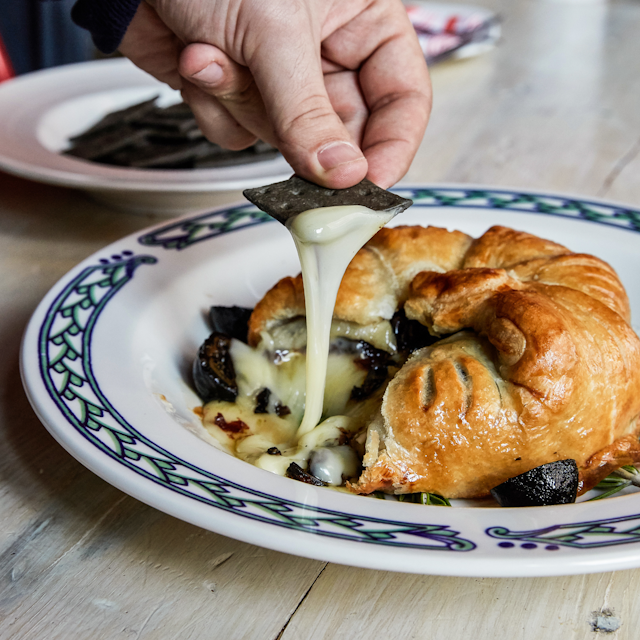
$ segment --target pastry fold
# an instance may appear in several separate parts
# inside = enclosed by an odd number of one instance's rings
[[[443,272],[461,267],[463,258],[472,241],[471,237],[459,231],[452,232],[436,227],[401,226],[393,228],[383,228],[358,252],[346,270],[338,294],[334,311],[334,319],[365,325],[391,319],[399,304],[408,294],[409,285],[415,275],[421,271],[429,270]],[[258,302],[250,319],[248,340],[251,346],[257,346],[262,331],[268,331],[276,325],[305,314],[302,276],[288,277],[281,280]]]

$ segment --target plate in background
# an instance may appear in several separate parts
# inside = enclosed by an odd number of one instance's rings
[[[159,104],[166,105],[180,100],[180,94],[136,67],[128,59],[119,58],[74,64],[36,72],[0,84],[0,169],[32,180],[85,190],[94,198],[128,210],[175,214],[210,207],[212,193],[245,189],[288,178],[293,172],[283,157],[231,167],[189,170],[158,170],[117,167],[85,161],[60,154],[67,146],[69,137],[81,133],[108,113],[159,95]]]

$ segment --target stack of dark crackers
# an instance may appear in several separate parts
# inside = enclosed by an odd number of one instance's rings
[[[107,115],[85,132],[70,139],[71,146],[63,153],[77,158],[109,165],[153,169],[193,169],[223,167],[271,159],[279,155],[278,150],[261,141],[241,151],[227,150],[207,140],[199,128],[189,106],[183,102],[163,108],[156,105],[157,96],[151,99]]]

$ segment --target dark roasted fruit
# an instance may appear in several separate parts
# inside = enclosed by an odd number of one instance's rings
[[[388,370],[386,366],[385,367],[368,370],[366,377],[362,385],[358,387],[354,386],[351,392],[350,399],[357,401],[361,401],[371,396],[376,390],[380,388],[387,378]]]
[[[234,421],[228,422],[221,413],[218,413],[213,422],[222,430],[226,432],[229,437],[234,438],[243,435],[249,430],[249,426],[243,421],[239,419]]]
[[[356,360],[356,364],[366,370],[367,374],[363,384],[359,387],[353,387],[351,394],[351,400],[361,401],[371,396],[386,381],[388,374],[388,367],[392,356],[386,351],[377,349],[368,343],[360,340],[357,344],[358,353],[360,357]]]
[[[256,399],[256,404],[254,410],[254,414],[264,414],[268,413],[268,408],[271,392],[266,386],[257,394]]]
[[[235,402],[238,392],[233,362],[229,351],[231,339],[229,336],[214,332],[205,341],[200,348],[193,364],[193,378],[197,393],[205,403],[213,400]]]
[[[392,357],[389,352],[381,350],[362,340],[357,341],[347,338],[337,338],[332,341],[330,349],[331,353],[345,354],[354,357],[353,360],[356,365],[368,373],[361,387],[352,387],[351,399],[358,401],[368,398],[386,381],[388,374],[388,367],[392,362]]]
[[[210,323],[212,331],[223,334],[236,339],[247,344],[248,324],[252,309],[236,306],[227,307],[221,306],[212,306],[209,312]]]
[[[422,347],[431,345],[441,338],[430,335],[428,328],[415,320],[409,320],[406,315],[404,309],[399,309],[393,316],[391,320],[392,328],[396,337],[398,351],[402,353],[406,352],[410,353]]]
[[[357,342],[357,348],[360,358],[357,362],[358,365],[369,370],[387,367],[389,363],[391,356],[389,352],[375,348],[370,344],[362,340]]]
[[[578,468],[574,459],[566,459],[545,464],[510,479],[491,490],[493,496],[502,507],[540,506],[572,503],[576,500],[578,484]]]
[[[280,417],[285,417],[291,414],[291,411],[289,407],[280,403],[276,403],[275,408],[276,415]]]
[[[296,462],[292,462],[287,469],[285,476],[302,482],[316,486],[327,486],[327,484],[315,476],[302,469]]]

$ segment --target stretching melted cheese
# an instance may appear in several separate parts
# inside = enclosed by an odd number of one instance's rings
[[[304,417],[298,431],[300,437],[310,432],[318,423],[322,415],[324,391],[332,316],[339,287],[346,268],[360,248],[393,217],[392,213],[374,211],[364,206],[337,206],[310,210],[293,217],[288,227],[296,245],[302,269],[305,297],[307,325],[306,400]]]
[[[343,338],[365,341],[380,349],[395,352],[395,338],[388,321],[365,327],[332,319],[337,293],[346,268],[360,248],[394,216],[386,212],[377,212],[362,206],[341,206],[309,210],[293,218],[288,228],[294,239],[302,267],[306,307],[306,324],[303,317],[277,327],[272,334],[264,333],[260,344],[255,350],[233,339],[230,353],[234,363],[239,393],[235,403],[211,402],[205,405],[203,423],[208,430],[230,453],[259,467],[284,475],[292,461],[306,468],[311,457],[311,471],[330,484],[340,484],[343,478],[357,474],[359,462],[354,451],[343,444],[345,437],[360,429],[371,412],[379,403],[382,390],[367,400],[348,407],[352,388],[362,385],[367,372],[357,365],[353,354],[329,347]],[[256,396],[267,387],[270,393],[265,413],[255,414]]]

